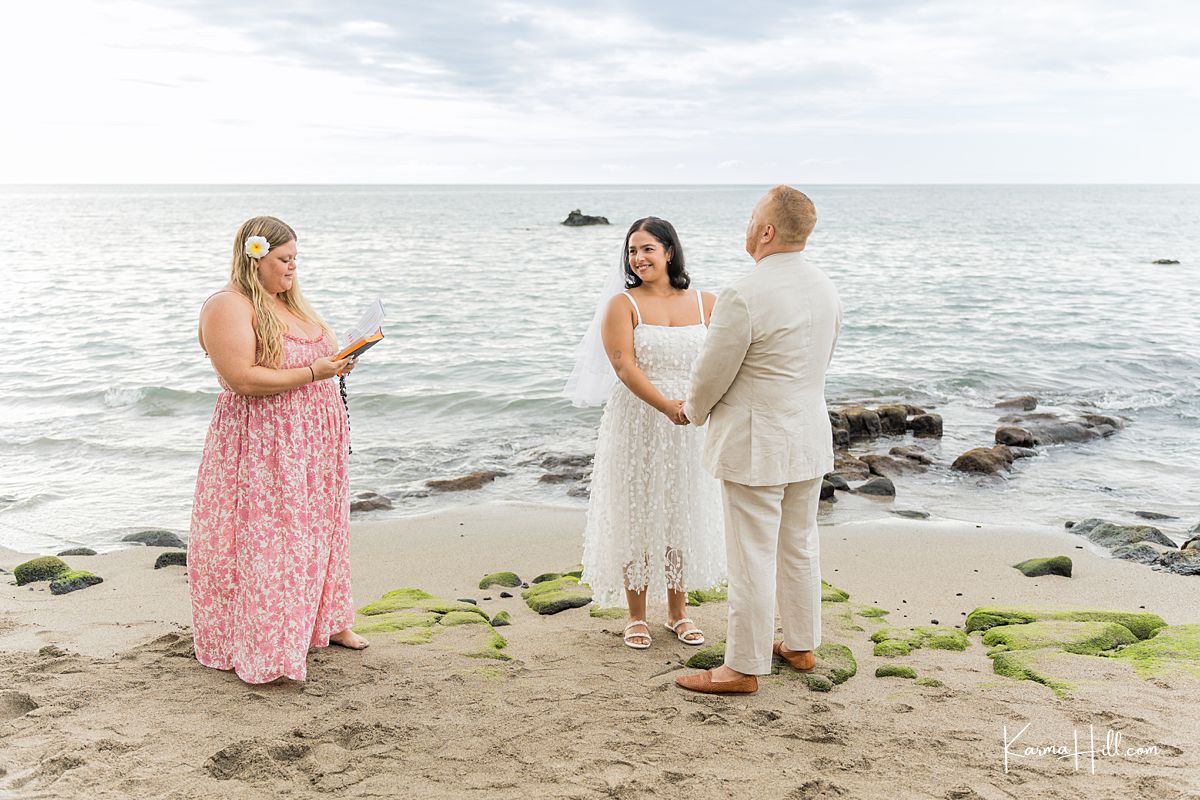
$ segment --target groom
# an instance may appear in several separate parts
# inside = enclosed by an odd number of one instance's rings
[[[816,516],[823,475],[833,468],[831,427],[824,398],[825,378],[841,324],[841,305],[832,282],[822,271],[806,263],[804,249],[817,217],[809,197],[782,184],[771,189],[755,206],[747,231],[746,250],[756,261],[756,269],[724,290],[715,304],[705,345],[693,368],[690,393],[682,412],[695,425],[710,421],[704,456],[706,469],[722,481],[729,571],[728,596],[729,619],[724,666],[676,679],[679,687],[703,693],[751,694],[758,689],[757,676],[771,673],[773,652],[799,671],[812,670],[821,636],[821,586]],[[774,642],[776,601],[783,628],[783,642]]]

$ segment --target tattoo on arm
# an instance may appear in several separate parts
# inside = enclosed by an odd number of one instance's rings
[[[614,353],[614,360],[620,360],[622,356],[622,352],[620,350],[616,350]]]

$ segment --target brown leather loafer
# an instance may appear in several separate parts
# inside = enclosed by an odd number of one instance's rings
[[[775,641],[773,645],[772,651],[775,656],[782,659],[794,669],[801,672],[811,672],[815,667],[815,656],[813,651],[793,651],[785,649],[782,641]]]
[[[758,682],[755,676],[745,676],[729,681],[716,682],[712,680],[712,670],[707,670],[702,672],[690,675],[677,677],[676,684],[682,688],[696,692],[708,694],[754,694],[758,688]]]

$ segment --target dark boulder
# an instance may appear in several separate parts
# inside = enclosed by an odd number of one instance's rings
[[[848,480],[865,480],[870,474],[870,470],[867,464],[845,450],[837,450],[835,454],[835,467],[833,472],[842,476]]]
[[[1033,558],[1019,563],[1013,566],[1027,577],[1038,577],[1048,575],[1058,575],[1069,578],[1072,574],[1072,560],[1066,556],[1051,557]]]
[[[872,474],[891,478],[924,472],[926,468],[923,464],[909,459],[899,458],[888,455],[873,454],[864,456],[860,459],[868,465],[869,469]]]
[[[849,447],[850,443],[850,438],[849,431],[844,428],[832,428],[832,442],[835,449],[843,449]]]
[[[904,509],[893,509],[890,513],[903,518],[917,520],[922,520],[929,519],[931,515],[927,512],[918,510]]]
[[[845,419],[845,426],[849,433],[851,440],[874,439],[881,435],[882,427],[879,415],[874,411],[863,406],[853,406],[839,409],[838,413]]]
[[[1026,429],[1014,426],[1001,426],[995,432],[995,442],[998,444],[1027,448],[1031,448],[1036,444],[1033,435]]]
[[[843,476],[834,472],[825,474],[823,481],[833,485],[834,489],[842,491],[849,491],[850,487],[849,484]]]
[[[1200,575],[1200,550],[1192,549],[1178,550],[1165,553],[1155,562],[1154,566],[1165,571],[1183,575]]]
[[[163,529],[146,529],[129,534],[121,538],[122,542],[140,543],[146,546],[155,547],[182,548],[186,547],[185,543],[173,532]]]
[[[820,500],[822,501],[835,500],[835,488],[834,484],[827,480],[823,480],[820,493]]]
[[[1159,265],[1177,265],[1180,263],[1178,260],[1170,259],[1162,258],[1164,259],[1157,259],[1152,262],[1152,264]]]
[[[1155,562],[1167,552],[1169,552],[1174,548],[1168,548],[1162,545],[1142,541],[1130,544],[1122,545],[1113,549],[1111,553],[1113,557],[1144,564],[1151,564]]]
[[[97,552],[90,548],[84,547],[78,547],[65,550],[58,553],[58,556],[93,556],[97,555]]]
[[[1175,543],[1157,528],[1146,525],[1121,525],[1101,520],[1088,519],[1077,524],[1071,531],[1084,536],[1095,544],[1110,548],[1147,541],[1174,549]]]
[[[1036,449],[1025,447],[1009,446],[1009,449],[1012,454],[1014,459],[1019,459],[1037,457],[1039,454]]]
[[[1131,513],[1141,518],[1154,521],[1175,520],[1179,517],[1158,512],[1142,510],[1136,510]]]
[[[1193,536],[1183,543],[1180,548],[1182,550],[1196,550],[1200,551],[1200,536]]]
[[[858,494],[862,494],[871,496],[890,497],[894,497],[896,493],[894,484],[889,478],[881,476],[873,478],[853,489],[852,491]]]
[[[941,416],[937,414],[924,414],[915,416],[908,421],[907,428],[912,431],[913,435],[917,437],[935,437],[939,438],[943,436],[943,425]]]
[[[73,570],[54,578],[50,584],[51,595],[60,595],[72,592],[102,583],[102,578],[87,571]]]
[[[160,569],[172,566],[187,566],[187,553],[182,551],[169,552],[161,553],[156,560],[154,565],[154,569]]]
[[[428,480],[425,484],[428,488],[440,491],[455,491],[476,490],[500,477],[507,475],[507,472],[492,470],[488,471],[477,471],[457,478]]]
[[[560,224],[568,226],[577,226],[606,225],[611,224],[606,217],[600,216],[583,215],[580,209],[575,209],[570,212],[567,217]]]
[[[975,448],[960,455],[952,464],[952,469],[965,472],[988,474],[997,474],[1010,469],[1014,457],[1007,447],[1003,445],[997,445],[991,448]]]
[[[903,405],[890,404],[880,406],[875,409],[880,421],[882,435],[905,435],[907,428],[907,407]]]
[[[1026,411],[1031,411],[1037,408],[1038,401],[1035,397],[1028,395],[1011,398],[1003,399],[995,403],[994,407],[1004,409],[1018,409]]]
[[[392,501],[387,497],[372,491],[362,491],[357,494],[350,504],[350,512],[357,513],[379,510],[391,509],[393,505]]]
[[[889,454],[900,457],[926,465],[932,465],[935,461],[934,457],[920,447],[915,445],[909,445],[905,446],[897,446],[893,447],[889,450]]]

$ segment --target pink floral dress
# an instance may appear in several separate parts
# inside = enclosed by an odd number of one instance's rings
[[[234,672],[247,683],[265,683],[283,676],[298,681],[305,680],[308,648],[328,646],[330,635],[350,627],[354,618],[348,555],[349,514],[347,418],[334,381],[325,379],[271,397],[234,394],[223,381],[200,464],[191,521],[187,563],[193,614],[194,647],[197,659],[205,666]],[[302,367],[337,350],[330,338],[305,339],[284,333],[282,368]]]

